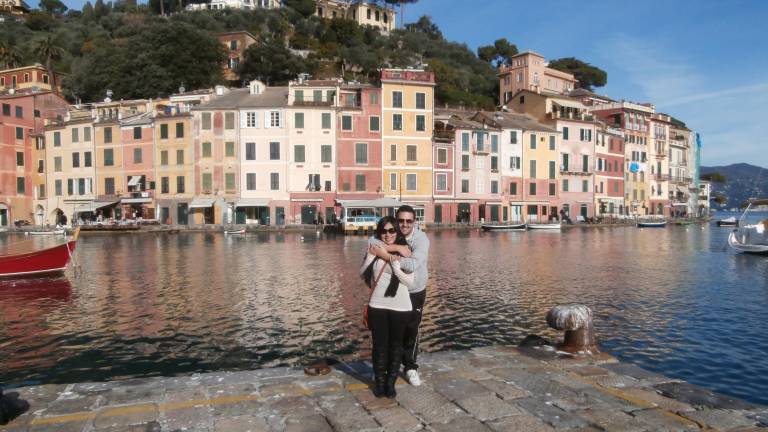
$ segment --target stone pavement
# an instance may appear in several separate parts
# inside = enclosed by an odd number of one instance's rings
[[[371,368],[366,362],[336,364],[328,375],[306,376],[301,369],[279,368],[252,371],[197,374],[184,377],[137,379],[113,382],[34,386],[16,389],[33,408],[0,431],[54,431],[61,432],[102,431],[188,431],[207,432],[282,431],[286,432],[361,431],[527,431],[686,431],[693,430],[768,431],[768,408],[721,396],[699,387],[651,373],[630,364],[621,364],[607,354],[588,359],[567,359],[539,349],[494,346],[462,351],[451,351],[425,354],[419,358],[424,385],[415,388],[399,380],[397,400],[375,399],[368,387]]]

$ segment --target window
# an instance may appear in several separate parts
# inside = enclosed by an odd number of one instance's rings
[[[160,193],[164,194],[168,194],[169,192],[169,177],[161,177],[161,189]]]
[[[84,167],[92,167],[92,153],[89,151],[85,152],[84,153]]]
[[[322,90],[313,90],[313,101],[316,102],[321,102],[322,100]]]
[[[485,134],[483,133],[479,133],[476,135],[477,139],[477,151],[480,152],[484,151],[484,138]]]
[[[54,147],[60,147],[61,145],[61,133],[59,132],[54,132],[53,136],[54,140]]]
[[[588,172],[589,170],[589,156],[587,155],[583,155],[582,166],[582,171],[584,172]]]
[[[531,160],[530,163],[530,173],[529,178],[536,178],[536,162],[535,160]]]
[[[202,176],[202,188],[204,193],[210,193],[212,189],[212,174],[210,173],[203,173]]]
[[[254,128],[258,127],[257,118],[257,113],[255,112],[246,112],[245,115],[245,127],[248,128]]]
[[[406,148],[406,161],[409,162],[416,162],[417,160],[417,146],[415,145],[407,145]]]
[[[469,180],[467,179],[462,179],[461,184],[461,192],[464,193],[469,193]]]
[[[305,146],[303,145],[295,145],[294,148],[294,162],[297,163],[304,163],[305,161]]]
[[[392,96],[392,104],[393,108],[401,108],[403,107],[402,92],[400,91],[393,91]]]
[[[80,155],[78,152],[74,152],[73,154],[72,152],[72,167],[75,168],[79,168],[80,166]]]
[[[251,142],[245,144],[246,154],[246,160],[255,160],[256,158],[256,144]]]
[[[273,190],[279,190],[279,173],[270,173],[270,189]]]
[[[355,162],[358,164],[368,164],[368,147],[366,143],[355,143]]]
[[[184,136],[184,123],[178,122],[175,125],[175,137],[178,138],[183,138]],[[230,113],[226,113],[229,114],[227,115],[232,114],[232,121],[233,125],[232,128],[234,128],[234,114]]]
[[[134,127],[133,130],[133,138],[137,140],[142,138],[142,128],[140,127]]]
[[[270,160],[280,160],[280,142],[270,142]]]
[[[402,115],[400,114],[393,114],[393,130],[398,131],[402,131]]]
[[[58,196],[62,196],[63,193],[62,188],[62,180],[58,179],[56,180],[55,181],[55,195]]]
[[[371,105],[375,105],[378,104],[378,93],[374,92],[371,92],[370,95],[370,103]]]
[[[104,143],[112,143],[112,128],[110,127],[105,127],[104,130]],[[53,135],[56,136],[57,132]]]
[[[436,190],[441,191],[447,191],[447,174],[445,173],[438,173],[436,176]]]
[[[498,153],[498,136],[496,135],[491,135],[491,152],[494,153]]]
[[[115,191],[115,189],[114,178],[109,177],[111,178],[105,178],[104,181],[104,191],[106,195],[114,195]],[[60,184],[59,187],[60,189]]]
[[[83,138],[85,142],[90,142],[91,140],[91,127],[86,126],[86,127],[83,128]]]
[[[58,156],[56,157],[54,157],[54,172],[62,172],[62,157]]]
[[[70,196],[74,194],[74,180],[72,179],[67,179],[67,195]]]
[[[390,144],[390,161],[396,161],[397,159],[397,146],[396,144],[392,144],[391,146]]]
[[[44,167],[45,165],[44,160],[40,159],[39,161],[38,159],[38,167],[37,172],[39,173],[43,173],[44,171]]]
[[[496,156],[492,156],[491,159],[491,170],[495,172],[498,171],[498,157]]]
[[[551,196],[555,196],[556,194],[556,183],[549,183],[548,187],[549,195]]]
[[[390,173],[390,190],[394,191],[397,190],[397,174],[395,173]]]
[[[521,167],[521,158],[517,156],[514,156],[510,157],[510,168],[513,169],[520,169]]]
[[[380,120],[378,116],[371,116],[369,119],[369,131],[374,132],[378,132],[380,129]]]
[[[164,166],[168,165],[168,151],[164,150],[160,152],[160,163],[163,167]]]
[[[15,106],[15,117],[18,118],[23,118],[23,107],[19,106]]]
[[[235,173],[225,173],[225,188],[227,191],[231,191],[235,190]]]
[[[536,183],[530,183],[529,186],[529,195],[536,195]]]
[[[556,148],[555,140],[555,136],[550,136],[549,139],[549,150],[555,150]]]
[[[176,179],[176,184],[177,182],[176,189],[176,193],[181,194],[181,193],[185,193],[185,177],[183,176],[177,176]]]
[[[517,131],[511,131],[510,134],[510,143],[513,144],[518,144]]]
[[[589,192],[589,181],[587,180],[583,180],[582,183],[582,192]]]
[[[355,177],[355,191],[362,192],[366,191],[366,180],[365,175],[359,174],[358,173]]]
[[[406,174],[406,190],[409,191],[416,191],[417,185],[417,174],[413,173],[410,173]]]
[[[209,142],[203,142],[202,145],[202,157],[205,158],[211,158],[212,156],[212,144]]]
[[[447,162],[447,149],[443,148],[439,148],[438,150],[437,148],[437,163],[440,164],[446,164]]]
[[[462,170],[469,170],[469,155],[462,155]]]
[[[425,102],[426,98],[426,94],[424,93],[416,93],[416,108],[419,109],[424,109],[426,108],[426,104]]]
[[[562,191],[564,192],[568,192],[569,190],[569,180],[567,179],[562,179]]]
[[[233,50],[237,50],[237,40],[231,40],[230,43],[230,50],[235,51]]]
[[[294,93],[294,98],[295,102],[303,102],[304,100],[304,95],[303,90],[298,90],[297,88]]]
[[[269,127],[272,128],[281,128],[282,126],[282,121],[281,112],[279,111],[271,111],[267,114],[269,115]]]
[[[531,134],[530,137],[530,149],[536,149],[536,136],[535,134]]]
[[[201,126],[203,130],[210,130],[212,125],[211,124],[211,113],[209,112],[204,112],[203,114],[202,112],[201,120],[202,124]]]
[[[613,192],[618,193],[619,191],[619,183],[617,182],[613,182]]]
[[[517,195],[517,186],[518,186],[516,182],[511,182],[510,185],[510,195]]]
[[[421,131],[421,132],[425,131],[425,116],[423,115],[416,115],[416,131]]]
[[[556,173],[556,162],[554,161],[549,161],[549,179],[555,179]]]
[[[498,194],[498,181],[496,180],[492,180],[490,184],[491,186],[490,193],[493,194]]]
[[[168,139],[168,124],[161,124],[160,127],[160,138],[163,139]]]
[[[225,157],[235,157],[235,143],[230,141],[226,142],[225,143]]]
[[[330,145],[321,145],[321,163],[331,163],[332,161],[332,146]]]
[[[463,133],[462,134],[462,151],[467,152],[469,151],[469,133],[465,133],[467,132]]]
[[[564,140],[568,140],[569,138],[569,128],[567,127],[563,127],[562,131]]]
[[[322,129],[331,129],[331,114],[329,113],[322,113]]]
[[[352,129],[352,117],[348,115],[344,115],[343,117],[342,115],[342,130],[345,131],[351,131]]]
[[[142,149],[140,148],[135,148],[133,152],[133,159],[134,163],[141,163],[142,161]]]
[[[20,167],[23,167],[24,165],[24,153],[22,152],[16,152],[16,165]]]
[[[25,194],[25,178],[23,177],[17,177],[17,194]]]
[[[6,103],[2,104],[2,112],[4,116],[11,116],[11,105],[9,104],[4,104]]]
[[[298,129],[303,129],[304,127],[304,113],[300,112],[296,112],[294,116],[294,127]]]

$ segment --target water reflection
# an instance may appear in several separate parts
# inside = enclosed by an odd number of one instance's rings
[[[29,301],[15,295],[20,290],[0,290],[0,343],[11,358],[21,358],[21,363],[1,363],[0,381],[38,380],[48,382],[67,382],[299,364],[308,357],[329,356],[351,359],[369,356],[369,333],[360,328],[360,309],[368,295],[357,274],[367,239],[311,233],[249,233],[243,236],[226,236],[216,233],[83,236],[76,255],[84,271],[70,275],[73,287],[66,298]],[[722,248],[729,229],[695,225],[655,229],[619,228],[567,230],[561,233],[535,232],[485,233],[478,230],[429,232],[432,247],[423,341],[425,350],[460,349],[481,345],[516,342],[531,332],[554,338],[558,334],[547,328],[543,318],[550,306],[576,300],[593,307],[602,348],[650,369],[753,400],[768,402],[760,391],[768,385],[768,364],[756,360],[768,349],[768,343],[759,332],[768,315],[767,259],[734,254]],[[19,331],[19,320],[30,319],[29,326]]]

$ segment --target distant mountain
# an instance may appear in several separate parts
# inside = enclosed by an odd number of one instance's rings
[[[713,191],[712,195],[721,194],[725,195],[728,199],[725,208],[737,208],[749,198],[760,197],[768,198],[768,169],[744,163],[738,163],[725,166],[717,166],[711,167],[701,166],[701,174],[715,173],[716,172],[721,174],[726,178],[726,182],[722,184],[717,183],[713,183]],[[712,205],[714,209],[718,206],[713,202]]]

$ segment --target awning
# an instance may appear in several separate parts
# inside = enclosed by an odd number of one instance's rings
[[[74,211],[75,213],[92,212],[96,211],[98,209],[116,204],[120,201],[93,201],[93,202],[77,205]]]
[[[120,203],[123,204],[138,204],[151,203],[153,198],[149,198],[141,197],[139,198],[127,198],[121,199]]]
[[[672,206],[687,207],[688,205],[688,203],[673,203]]]
[[[293,202],[321,202],[324,200],[320,198],[291,198],[290,201]]]
[[[211,207],[214,205],[215,199],[209,198],[196,198],[190,203],[189,208],[204,208]]]
[[[241,198],[235,202],[235,208],[242,207],[268,207],[270,199],[266,198]]]
[[[337,203],[346,208],[384,208],[399,207],[403,204],[401,202],[391,198],[379,198],[381,199],[361,200],[336,200]]]
[[[558,99],[553,99],[552,102],[558,105],[565,107],[569,107],[579,109],[586,109],[586,107],[582,104],[580,102],[568,100]]]
[[[131,176],[131,178],[128,183],[128,186],[136,186],[140,183],[141,179],[141,176]]]

